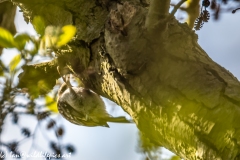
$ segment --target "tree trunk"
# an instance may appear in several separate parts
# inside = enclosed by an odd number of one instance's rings
[[[22,3],[17,3],[24,12],[26,17],[31,17],[30,21],[34,16],[39,15],[43,17],[48,25],[59,25],[74,24],[78,29],[76,41],[71,43],[74,56],[64,55],[64,58],[58,57],[60,65],[70,64],[74,72],[87,87],[119,104],[126,112],[130,114],[139,129],[145,137],[156,146],[163,146],[185,159],[192,159],[211,160],[216,159],[228,160],[239,159],[240,149],[240,125],[239,121],[240,113],[240,85],[238,80],[228,71],[213,61],[208,56],[197,43],[197,35],[185,24],[180,23],[168,14],[169,6],[169,1],[160,2],[152,0],[150,6],[145,2],[137,0],[120,1],[114,0],[51,0],[47,2],[39,0],[30,1],[26,0],[14,0]]]

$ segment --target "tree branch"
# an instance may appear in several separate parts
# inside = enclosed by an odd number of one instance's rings
[[[151,0],[149,9],[146,21],[146,28],[149,30],[159,27],[160,24],[164,22],[163,20],[169,15],[170,0]]]
[[[175,5],[168,18],[168,20],[172,18],[177,11],[183,3],[184,3],[188,0],[182,0],[176,5]]]

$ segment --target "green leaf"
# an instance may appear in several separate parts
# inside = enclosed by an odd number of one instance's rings
[[[43,36],[45,31],[45,26],[46,28],[44,20],[43,21],[42,17],[38,16],[35,16],[32,23],[34,28],[35,29],[37,33],[41,35],[41,38]]]
[[[14,37],[14,39],[16,46],[18,50],[23,50],[26,44],[26,42],[28,42],[31,38],[28,34],[24,33],[20,34],[19,34]]]
[[[22,55],[18,54],[15,56],[14,57],[11,61],[9,65],[10,71],[10,72],[14,71],[21,60],[21,56]]]
[[[28,93],[34,98],[38,97],[40,95],[45,95],[54,87],[56,83],[56,79],[60,78],[56,68],[57,61],[55,60],[54,60],[50,62],[44,62],[39,64],[29,65],[22,66],[23,72],[18,75],[19,79],[18,88],[26,88],[28,89]]]
[[[0,46],[4,47],[5,48],[14,48],[15,46],[13,35],[7,30],[1,27],[0,28]]]
[[[37,47],[39,46],[34,46],[34,48],[30,50],[29,51],[30,54],[32,55],[36,55],[38,52],[38,48]]]
[[[57,47],[60,47],[66,44],[73,38],[76,33],[76,27],[72,25],[67,25],[63,27],[62,28],[62,33],[59,38],[57,43]]]
[[[50,111],[51,111],[55,113],[58,113],[58,110],[56,101],[51,97],[47,95],[45,96],[46,106]]]

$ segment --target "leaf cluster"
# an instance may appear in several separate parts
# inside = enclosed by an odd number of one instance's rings
[[[56,120],[59,117],[56,102],[56,89],[49,93],[55,85],[59,76],[56,71],[57,62],[54,60],[51,62],[47,62],[36,64],[35,59],[46,59],[50,60],[54,59],[54,52],[60,52],[61,48],[66,46],[68,42],[72,39],[76,32],[76,28],[74,26],[70,25],[59,27],[50,26],[46,27],[44,21],[41,17],[37,16],[32,21],[34,27],[37,32],[38,36],[32,36],[26,33],[20,33],[13,35],[7,30],[0,27],[0,46],[4,48],[8,48],[17,50],[16,55],[8,55],[12,57],[9,64],[5,64],[0,54],[0,70],[0,147],[0,154],[5,156],[7,152],[12,152],[16,158],[21,158],[21,145],[28,139],[32,140],[32,148],[40,149],[40,147],[34,142],[38,133],[42,133],[46,138],[46,143],[49,143],[49,147],[47,152],[57,154],[70,153],[68,152],[75,153],[75,148],[70,144],[63,144],[62,139],[65,133],[64,127],[58,124]],[[15,126],[19,128],[19,132],[22,136],[22,139],[8,142],[1,139],[3,128],[8,124],[6,120],[10,115],[12,122],[12,127]],[[22,125],[21,120],[23,116],[30,116],[30,119],[33,119],[32,123],[36,122],[36,125],[30,128]],[[47,136],[49,132],[54,132],[57,140],[53,140]],[[11,53],[3,53],[7,55]],[[25,72],[18,74],[24,70]],[[56,157],[49,157],[53,159]]]

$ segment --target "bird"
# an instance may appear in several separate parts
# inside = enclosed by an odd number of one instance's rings
[[[57,106],[60,114],[67,120],[72,123],[78,125],[90,127],[100,126],[105,127],[109,127],[108,123],[106,122],[125,123],[132,123],[132,121],[128,120],[123,116],[117,117],[112,117],[106,110],[105,104],[104,103],[100,96],[91,90],[83,87],[74,87],[70,84],[69,77],[62,76],[64,82],[63,83],[59,89],[58,92]]]

